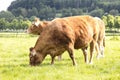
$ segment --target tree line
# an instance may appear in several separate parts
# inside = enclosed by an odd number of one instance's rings
[[[22,29],[26,29],[29,25],[31,23],[30,20],[21,16],[17,17],[14,16],[11,12],[7,11],[4,11],[0,12],[0,29],[3,30],[7,29],[11,30],[11,29],[15,30]]]
[[[120,16],[115,16],[109,14],[109,15],[104,16],[106,15],[102,16],[102,20],[104,21],[106,28],[111,29],[109,30],[116,29],[116,31],[119,31],[120,27]]]
[[[13,16],[11,12],[7,11],[8,12],[2,11],[4,12],[0,12],[0,28],[1,30],[8,29],[18,30],[19,29],[24,29],[28,28],[28,27],[34,19],[36,16],[32,16],[31,18],[25,18],[21,16],[17,17],[14,16],[14,14]],[[120,16],[116,16],[108,14],[104,15],[100,18],[104,21],[106,28],[111,29],[115,29],[119,30],[120,28]]]
[[[13,1],[11,5],[8,8],[9,11],[12,12],[13,15],[17,16],[17,17],[21,15],[21,16],[30,18],[32,16],[36,16],[42,19],[44,19],[48,20],[52,19],[56,17],[60,17],[71,16],[77,15],[88,14],[94,16],[102,17],[105,13],[108,13],[112,15],[119,15],[120,9],[120,0],[15,0],[17,1]]]

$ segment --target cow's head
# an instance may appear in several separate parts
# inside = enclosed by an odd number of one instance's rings
[[[37,51],[32,47],[30,48],[30,52],[29,56],[30,62],[29,62],[31,66],[35,66],[39,64],[43,61],[43,57],[42,54],[39,53],[39,51]]]
[[[39,35],[40,33],[40,29],[41,31],[40,27],[40,23],[41,23],[39,19],[37,17],[33,23],[32,21],[32,24],[28,27],[27,32],[27,33],[31,34],[29,33],[34,34],[35,34]]]
[[[28,30],[27,28],[27,33],[31,34],[29,33],[34,34],[40,35],[40,34],[42,31],[44,27],[46,27],[49,22],[50,21],[41,21],[37,18],[36,17],[34,22],[32,22],[31,26],[29,26]]]

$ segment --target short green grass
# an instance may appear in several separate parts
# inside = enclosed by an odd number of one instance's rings
[[[43,63],[38,66],[34,67],[31,67],[29,64],[29,56],[28,58],[29,51],[29,47],[34,46],[35,43],[37,39],[37,37],[30,37],[26,36],[28,37],[12,37],[14,38],[8,37],[10,38],[5,37],[1,37],[0,40],[0,80],[120,80],[120,41],[120,37],[117,36],[117,40],[112,37],[106,37],[106,38],[105,57],[98,60],[96,58],[96,54],[95,54],[93,62],[94,61],[93,65],[85,64],[84,62],[84,58],[81,50],[75,50],[75,57],[78,65],[73,67],[71,59],[69,57],[68,53],[66,52],[63,54],[62,59],[61,61],[58,61],[56,57],[55,63],[54,65],[50,65],[50,56],[47,56]]]

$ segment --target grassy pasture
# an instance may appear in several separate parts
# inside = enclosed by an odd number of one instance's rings
[[[20,36],[10,37],[4,36],[0,37],[0,80],[120,80],[120,36],[114,37],[108,36],[110,37],[106,37],[106,43],[105,54],[105,58],[102,58],[99,60],[96,59],[96,54],[94,54],[94,56],[93,65],[85,64],[84,61],[83,55],[81,51],[82,50],[75,50],[75,57],[78,65],[77,66],[73,66],[71,61],[67,52],[64,53],[62,57],[63,58],[62,61],[58,61],[57,59],[57,57],[54,65],[50,65],[50,56],[47,56],[46,58],[41,65],[35,67],[31,67],[29,64],[29,56],[28,58],[29,51],[29,47],[34,46],[35,43],[37,39],[37,37],[30,37],[29,35],[23,36],[25,37]]]

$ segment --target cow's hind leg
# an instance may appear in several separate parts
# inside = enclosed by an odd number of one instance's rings
[[[90,44],[90,59],[89,63],[92,64],[93,62],[92,63],[93,58],[93,54],[95,50],[96,42],[97,41],[92,41]]]
[[[96,58],[97,57],[98,60],[101,56],[100,49],[100,42],[98,41],[95,46],[97,54]]]
[[[63,60],[62,59],[62,55],[59,55],[58,58],[59,61]]]
[[[97,43],[98,43],[99,53],[97,56],[97,58],[104,57],[104,51],[105,43],[105,39],[99,39]]]
[[[88,53],[87,48],[89,47],[84,47],[86,48],[82,48],[83,53],[85,62],[88,63]]]
[[[56,56],[50,55],[52,59],[51,61],[51,65],[55,64],[54,63],[55,57]]]

